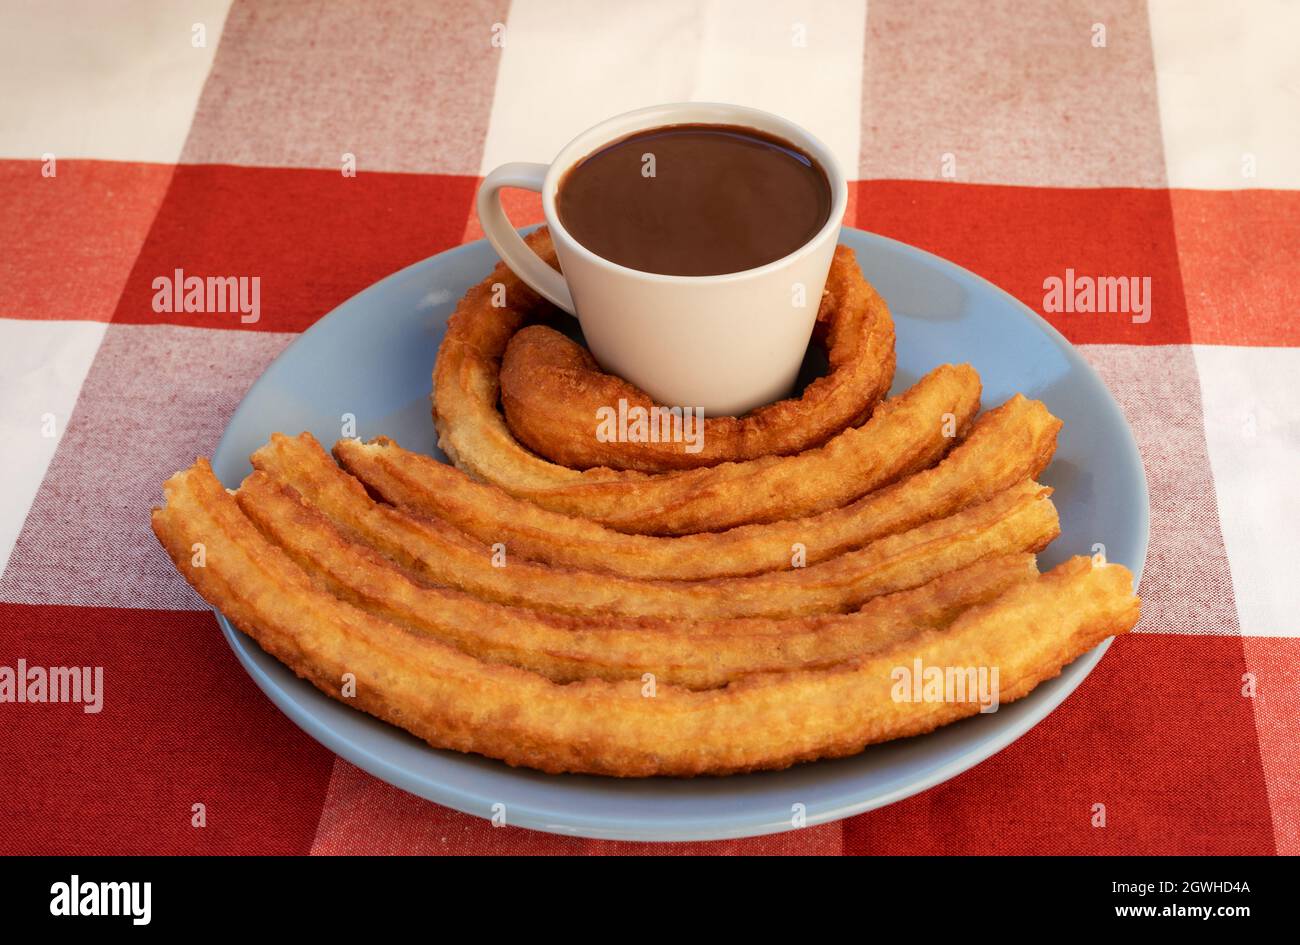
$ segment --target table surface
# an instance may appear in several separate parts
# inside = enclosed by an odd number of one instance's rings
[[[1300,422],[1297,418],[1300,189],[1300,3],[1161,0],[968,5],[952,2],[599,2],[370,2],[8,3],[0,53],[0,428],[5,433],[0,475],[0,665],[102,667],[102,705],[0,703],[0,852],[483,853],[1248,853],[1300,853],[1300,587]],[[274,709],[237,665],[207,607],[174,572],[147,528],[164,477],[211,451],[248,386],[300,331],[384,274],[482,235],[472,208],[477,181],[504,161],[547,161],[578,131],[621,111],[669,100],[726,100],[786,114],[826,141],[853,181],[847,223],[939,253],[994,282],[1049,319],[1101,373],[1134,428],[1151,488],[1152,542],[1142,586],[1144,617],[1061,708],[1016,744],[956,779],[894,806],[833,824],[753,840],[658,846],[561,838],[482,821],[406,795],[332,756]],[[261,289],[256,321],[236,313],[158,312],[156,280],[179,275],[257,277]],[[1106,278],[1137,280],[1125,311],[1057,303],[1052,288]],[[535,195],[508,201],[517,224],[541,219]]]

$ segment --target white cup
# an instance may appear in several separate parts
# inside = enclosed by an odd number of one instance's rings
[[[701,408],[706,415],[737,415],[790,394],[811,335],[847,203],[847,184],[833,156],[822,142],[792,122],[761,110],[720,103],[681,103],[649,107],[614,117],[580,134],[564,147],[550,165],[509,162],[488,174],[477,194],[477,211],[487,237],[509,268],[543,297],[578,318],[591,351],[603,368],[628,380],[663,405]],[[604,259],[581,245],[564,227],[556,210],[557,187],[567,169],[603,146],[643,130],[687,122],[751,127],[785,139],[812,156],[826,172],[831,190],[831,213],[825,225],[808,243],[781,259],[746,271],[710,276],[681,276],[641,272]],[[539,192],[563,276],[530,251],[501,208],[500,189],[512,186]]]

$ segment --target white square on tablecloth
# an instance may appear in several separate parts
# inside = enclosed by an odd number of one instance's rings
[[[828,145],[850,179],[858,167],[866,7],[864,0],[814,4],[784,0],[730,0],[705,4],[684,0],[660,0],[634,8],[598,0],[516,0],[511,5],[482,166],[483,174],[508,161],[550,162],[576,134],[608,118],[641,107],[676,101],[718,101],[759,108],[788,117]]]
[[[1300,552],[1300,417],[1295,410],[1297,380],[1300,376],[1300,348],[1197,346],[1193,348],[1200,376],[1207,441],[1219,513],[1243,635],[1300,637],[1300,579],[1297,575]]]
[[[107,323],[96,321],[61,321],[0,318],[0,440],[4,445],[3,460],[0,464],[0,493],[6,498],[0,505],[0,575],[4,570],[26,517],[66,428],[85,378],[106,331]]]
[[[1300,3],[1288,0],[1150,0],[1149,12],[1169,187],[1178,188],[1230,189],[1251,187],[1285,189],[1300,187],[1300,56],[1296,52],[1300,37]],[[1255,176],[1243,174],[1246,155],[1253,155]]]
[[[6,2],[0,32],[0,157],[37,160],[47,153],[63,157],[165,163],[177,162],[228,13],[231,0],[177,0],[161,4],[151,0],[61,0],[57,2]],[[195,46],[195,24],[202,24],[202,46]]]

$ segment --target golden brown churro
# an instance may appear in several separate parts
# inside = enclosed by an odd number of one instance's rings
[[[938,464],[844,506],[804,518],[740,526],[725,532],[666,537],[621,533],[582,518],[563,515],[513,497],[494,486],[472,480],[456,468],[420,454],[386,449],[392,441],[364,444],[356,440],[340,440],[333,449],[338,462],[383,499],[414,514],[446,521],[483,543],[503,542],[512,554],[558,566],[640,578],[695,580],[789,569],[795,545],[803,546],[806,564],[818,563],[881,538],[946,516],[1041,473],[1051,459],[1060,423],[1041,403],[1018,395],[978,419],[968,437]]]
[[[384,439],[339,441],[329,454],[311,435],[275,435],[252,455],[254,470],[236,491],[224,489],[205,459],[168,479],[152,528],[185,579],[265,650],[328,695],[410,731],[434,747],[472,752],[545,771],[621,776],[732,774],[851,754],[877,742],[922,733],[1024,695],[1107,637],[1133,628],[1140,607],[1127,569],[1078,557],[1040,576],[1033,556],[1060,533],[1050,489],[1035,481],[1053,457],[1060,423],[1043,404],[1018,395],[977,418],[981,381],[970,366],[940,365],[894,399],[880,400],[893,375],[893,326],[887,309],[841,249],[819,318],[833,370],[801,395],[738,418],[711,418],[697,459],[660,444],[599,443],[582,425],[596,400],[625,397],[646,407],[645,397],[540,326],[520,332],[552,311],[502,266],[468,292],[452,318],[435,367],[436,426],[453,467]],[[504,405],[524,441],[571,464],[610,463],[621,468],[570,469],[540,458],[516,441],[497,408],[502,355],[506,355]],[[939,698],[915,681],[925,668],[938,671]],[[528,241],[553,264],[548,235],[541,230]],[[506,307],[492,306],[495,283],[505,286]]]
[[[979,408],[979,376],[968,366],[944,365],[930,372],[905,393],[881,403],[864,426],[847,429],[821,447],[786,457],[774,456],[682,472],[656,474],[631,480],[587,481],[537,488],[523,486],[511,474],[486,476],[478,466],[464,461],[464,445],[453,448],[461,467],[512,494],[559,513],[584,517],[624,532],[667,535],[722,530],[736,525],[803,517],[845,504],[935,463],[964,435]],[[451,442],[442,423],[440,442],[446,450]]]
[[[640,679],[649,672],[661,682],[692,688],[716,687],[748,674],[824,667],[855,659],[927,629],[945,626],[967,607],[992,599],[1010,587],[1037,576],[1032,554],[987,558],[914,589],[876,598],[854,613],[783,619],[751,618],[732,619],[576,617],[501,605],[450,589],[419,585],[371,549],[351,542],[295,492],[259,471],[248,477],[235,495],[241,508],[266,536],[285,550],[296,563],[339,599],[397,624],[428,635],[483,660],[521,666],[562,683],[585,678]]]
[[[550,772],[579,772],[624,776],[720,774],[786,767],[797,762],[856,753],[869,744],[924,732],[979,712],[981,701],[908,699],[899,689],[898,670],[915,666],[997,669],[996,698],[1004,703],[1021,697],[1103,639],[1131,628],[1139,613],[1128,570],[1116,565],[1095,566],[1090,558],[1077,558],[1034,581],[1012,588],[990,603],[971,607],[945,629],[927,631],[860,662],[830,669],[753,675],[719,689],[696,691],[665,685],[590,679],[562,686],[530,670],[484,661],[347,604],[315,585],[309,575],[260,533],[202,462],[166,483],[166,505],[153,513],[154,530],[180,570],[202,595],[272,654],[328,695],[407,729],[436,747],[474,752]],[[191,545],[201,542],[206,546],[205,566],[195,567]],[[344,673],[357,679],[355,696],[343,696]]]
[[[587,350],[548,326],[527,326],[512,337],[504,352],[500,374],[502,407],[511,431],[531,450],[564,466],[580,469],[599,467],[661,472],[797,453],[820,445],[845,429],[862,423],[888,390],[894,376],[894,334],[886,303],[862,276],[853,251],[844,245],[836,248],[817,318],[815,337],[824,345],[830,366],[829,373],[811,382],[800,395],[759,408],[742,417],[710,417],[703,420],[698,452],[691,452],[680,438],[641,442],[602,440],[595,435],[599,410],[622,404],[649,412],[655,405],[649,397],[619,377],[602,372]]]
[[[576,614],[614,614],[637,616],[689,615],[695,617],[789,616],[848,611],[874,596],[916,586],[987,556],[1042,549],[1060,532],[1049,489],[1028,480],[946,518],[872,542],[862,548],[807,567],[742,577],[699,581],[649,581],[554,567],[524,559],[511,560],[507,545],[503,562],[491,545],[475,543],[441,521],[416,518],[371,500],[359,483],[337,468],[313,439],[278,437],[253,455],[254,466],[297,490],[352,538],[371,546],[421,581],[457,588],[497,602]]]
[[[494,483],[511,494],[558,512],[588,518],[621,531],[649,534],[681,534],[805,516],[836,507],[932,464],[964,433],[979,405],[979,376],[968,366],[941,365],[901,396],[882,403],[864,426],[845,429],[821,446],[789,457],[769,456],[701,469],[651,475],[607,469],[577,471],[536,457],[515,440],[497,409],[500,360],[511,337],[524,325],[550,309],[505,267],[500,266],[465,295],[449,322],[434,372],[435,419],[442,447],[455,463],[478,479]],[[534,250],[553,263],[549,235],[541,229],[529,237]]]

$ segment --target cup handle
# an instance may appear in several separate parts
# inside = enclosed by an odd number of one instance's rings
[[[477,212],[486,237],[510,270],[540,295],[572,315],[576,314],[571,294],[562,275],[538,257],[527,245],[506,216],[500,200],[501,188],[515,187],[540,193],[549,167],[543,164],[518,162],[501,165],[487,175],[477,193]]]

